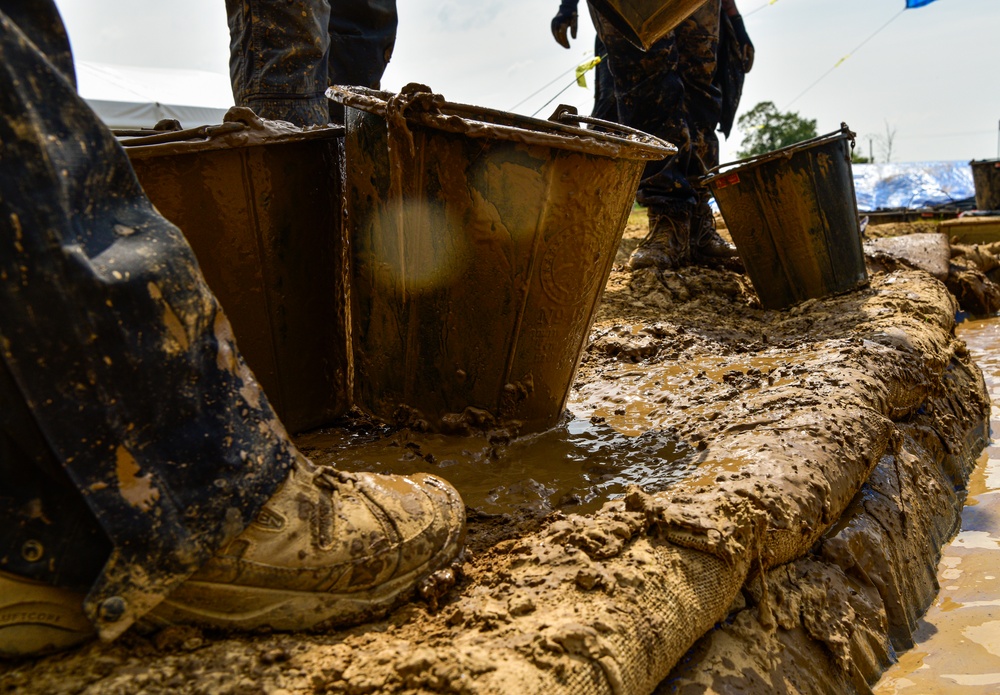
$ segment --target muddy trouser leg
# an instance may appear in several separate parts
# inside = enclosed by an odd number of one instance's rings
[[[385,70],[391,58],[395,43],[398,23],[396,0],[331,0],[331,7],[329,28],[330,44],[328,60],[330,83],[335,84],[379,88]],[[330,102],[331,121],[343,122],[343,106]]]
[[[712,118],[708,104],[714,100],[718,88],[711,85],[718,42],[719,0],[709,0],[672,32],[643,53],[607,23],[595,17],[595,25],[607,48],[621,122],[667,140],[678,147],[678,154],[668,160],[647,163],[637,194],[637,201],[658,213],[691,212],[699,200],[692,178],[702,172],[706,144],[713,139],[717,113],[713,124],[706,122]],[[716,156],[718,144],[714,139]]]
[[[313,125],[342,120],[342,107],[330,104],[324,95],[329,83],[378,87],[393,50],[398,22],[395,0],[294,0],[278,2],[274,0],[226,0],[231,39],[230,50],[230,71],[236,105],[247,106],[264,118],[287,120],[299,125]]]
[[[685,98],[684,87],[679,70],[678,46],[673,31],[644,52],[634,46],[592,9],[591,14],[600,37],[608,51],[608,66],[612,75],[619,122],[659,137],[678,147],[678,153],[669,159],[646,163],[637,194],[637,201],[658,212],[667,213],[676,210],[688,213],[695,202],[694,192],[684,175],[691,152],[691,138],[684,112]]]
[[[712,215],[709,205],[710,192],[697,181],[719,162],[719,143],[716,129],[720,121],[722,108],[722,92],[715,79],[719,40],[720,0],[710,0],[675,30],[679,56],[679,71],[684,84],[685,104],[685,116],[691,138],[690,155],[687,160],[684,174],[695,191],[696,203],[692,225],[703,224],[706,219],[711,223]]]
[[[105,638],[114,637],[157,603],[222,545],[244,529],[284,479],[295,450],[235,347],[229,324],[203,279],[192,252],[179,230],[157,214],[143,193],[122,149],[57,68],[19,28],[0,10],[0,244],[0,404],[6,411],[0,426],[3,556],[20,558],[17,571],[50,583],[91,584],[83,609]],[[81,523],[81,544],[42,543],[25,545],[34,529],[25,519],[47,524]],[[50,1],[32,3],[39,12],[51,11],[50,35],[62,29]],[[44,561],[28,567],[40,548]]]
[[[329,0],[225,0],[230,32],[230,71],[235,103],[250,108],[263,118],[285,120],[301,126],[327,124],[329,108],[325,93],[329,81],[327,61],[330,49],[329,25],[331,12]]]
[[[607,57],[607,50],[598,34],[595,38],[595,55],[602,59],[595,69],[595,102],[591,116],[603,120],[617,122],[618,113],[614,90],[614,84]]]

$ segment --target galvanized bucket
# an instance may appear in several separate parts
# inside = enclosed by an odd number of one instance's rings
[[[647,50],[657,41],[668,34],[695,11],[704,4],[704,0],[590,0],[590,4],[600,15],[599,20],[606,21],[613,26],[637,47]]]
[[[703,180],[712,191],[762,306],[772,309],[781,309],[805,300],[841,293],[866,285],[868,281],[861,241],[851,163],[851,152],[855,135],[843,124],[841,130],[762,155],[722,165]]]
[[[559,110],[558,122],[534,119],[450,102],[414,85],[400,95],[336,86],[327,95],[347,107],[345,204],[352,259],[352,313],[357,405],[383,419],[446,432],[501,424],[525,431],[543,430],[558,423],[646,161],[676,152],[672,145],[602,121],[614,134],[582,129],[565,123],[592,120]]]
[[[1000,210],[1000,160],[972,160],[970,164],[975,188],[976,205],[978,210]]]
[[[241,352],[288,430],[296,432],[329,423],[349,407],[351,377],[347,317],[346,257],[341,198],[343,143],[343,127],[302,129],[280,122],[262,121],[246,109],[233,108],[222,125],[156,133],[117,131],[141,184],[156,208],[183,231],[196,254],[204,275],[231,322]]]

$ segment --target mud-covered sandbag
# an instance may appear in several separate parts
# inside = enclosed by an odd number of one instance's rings
[[[868,685],[891,664],[892,657],[879,595],[872,585],[845,573],[838,566],[804,558],[769,571],[766,582],[769,608],[765,614],[758,605],[736,610],[723,624],[701,639],[655,691],[655,695],[718,693],[767,694],[785,692],[838,695],[870,692]],[[761,600],[761,584],[757,580],[748,591]]]
[[[475,588],[449,605],[442,617],[447,629],[435,634],[433,655],[422,652],[417,641],[396,641],[391,655],[382,650],[349,652],[346,646],[336,656],[351,663],[326,685],[326,692],[354,692],[360,678],[378,692],[396,692],[410,689],[447,692],[514,693],[564,692],[578,694],[650,692],[663,677],[663,663],[676,661],[701,634],[726,614],[743,581],[753,554],[747,546],[759,521],[744,504],[723,509],[694,526],[684,520],[690,512],[633,489],[622,501],[609,504],[600,515],[589,517],[573,515],[556,520],[537,536],[500,545],[476,563],[471,579]]]
[[[928,402],[915,419],[896,424],[891,446],[840,520],[813,549],[812,555],[769,571],[766,583],[751,582],[746,589],[750,606],[740,608],[698,642],[656,691],[657,695],[704,691],[768,695],[790,682],[800,692],[841,694],[868,693],[898,651],[911,647],[918,620],[938,591],[936,572],[941,548],[956,530],[960,519],[962,490],[987,433],[982,417],[986,403],[982,398],[960,399],[957,394],[982,394],[984,386],[979,372],[956,358],[945,379],[952,386]]]

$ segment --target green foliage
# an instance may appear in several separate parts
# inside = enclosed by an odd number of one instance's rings
[[[859,154],[852,150],[851,159],[852,163],[856,164],[867,163],[871,163],[872,161],[869,157],[863,156]]]
[[[817,136],[816,119],[804,119],[796,113],[780,113],[773,102],[766,101],[759,103],[749,111],[738,118],[738,127],[745,135],[738,156],[747,157],[763,154]]]

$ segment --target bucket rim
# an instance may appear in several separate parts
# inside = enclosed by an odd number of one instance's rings
[[[971,166],[979,164],[989,164],[1000,165],[1000,158],[992,158],[990,159],[980,159],[982,160],[973,159],[969,161],[969,165]]]
[[[559,106],[550,119],[540,119],[484,107],[447,101],[423,85],[410,84],[398,94],[355,86],[333,85],[326,92],[327,98],[339,104],[388,119],[387,114],[393,113],[413,124],[476,138],[493,138],[548,146],[560,149],[611,157],[644,160],[659,160],[678,153],[676,146],[652,135],[611,122],[578,115],[573,107]],[[564,121],[592,123],[619,131],[622,135],[568,126]]]
[[[850,140],[853,149],[856,134],[849,129],[846,123],[841,123],[841,129],[765,153],[726,163],[720,164],[710,169],[700,180],[704,184],[710,184],[720,177],[730,173],[735,169],[748,169],[775,160],[788,158],[801,151],[811,149],[841,139]]]
[[[314,126],[302,128],[287,122],[262,119],[245,107],[233,107],[224,115],[222,124],[206,125],[184,129],[168,129],[147,131],[113,130],[121,146],[135,159],[179,149],[189,152],[284,144],[343,136],[345,128],[340,125]]]

